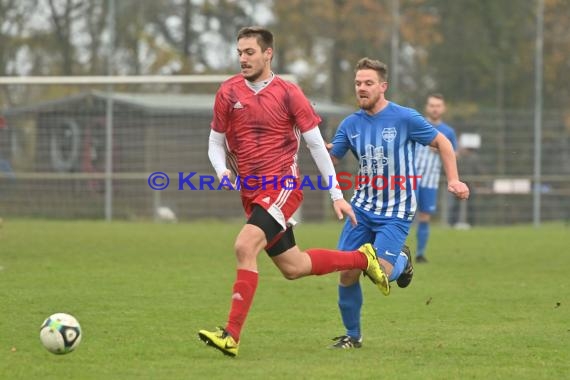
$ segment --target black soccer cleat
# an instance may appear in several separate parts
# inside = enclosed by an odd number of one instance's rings
[[[415,263],[416,261],[416,264],[424,263],[428,263],[428,262],[427,258],[423,255],[419,256],[416,256]]]
[[[406,288],[411,282],[413,278],[414,271],[412,261],[410,250],[408,246],[404,245],[402,250],[406,255],[408,259],[407,265],[396,281],[398,286],[401,288]]]
[[[358,339],[351,337],[347,335],[337,337],[333,338],[334,339],[332,340],[337,342],[330,346],[330,348],[338,349],[342,349],[361,348],[362,346],[362,338]]]

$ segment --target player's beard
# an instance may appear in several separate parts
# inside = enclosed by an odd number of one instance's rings
[[[380,94],[366,94],[367,97],[365,98],[358,96],[358,101],[360,108],[366,111],[370,111],[373,110],[377,103],[379,102],[380,98]]]
[[[433,113],[427,114],[427,118],[431,121],[429,122],[439,122],[441,121],[442,113],[434,112]]]
[[[256,82],[261,76],[263,72],[263,68],[256,70],[251,66],[250,67],[249,65],[245,67],[249,72],[247,75],[244,71],[244,67],[243,66],[242,69],[242,76],[247,80],[251,82]]]

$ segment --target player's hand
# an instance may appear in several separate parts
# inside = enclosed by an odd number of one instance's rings
[[[328,152],[330,153],[334,146],[335,145],[331,143],[326,143],[325,145]],[[338,165],[339,161],[339,159],[334,156],[330,155],[331,159],[333,163],[334,166]]]
[[[346,200],[342,199],[337,200],[333,202],[333,207],[336,214],[339,220],[342,220],[344,217],[344,215],[347,215],[350,219],[352,225],[355,226],[357,225],[357,221],[353,210],[351,206]]]
[[[219,175],[218,174],[218,178],[220,182],[224,181],[224,185],[221,187],[227,190],[236,190],[237,188],[237,184],[232,172],[230,170],[226,170]],[[228,184],[228,181],[231,185],[231,188]],[[228,179],[223,179],[226,178]]]
[[[469,189],[466,184],[458,180],[457,181],[453,181],[448,183],[448,191],[455,195],[458,199],[463,200],[465,200],[469,198]]]

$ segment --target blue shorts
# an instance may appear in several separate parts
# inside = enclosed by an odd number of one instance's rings
[[[394,266],[408,235],[412,221],[394,218],[381,217],[365,211],[353,206],[358,224],[353,227],[347,218],[339,239],[338,248],[340,250],[350,251],[355,250],[365,243],[371,243],[376,250],[378,255]]]
[[[419,186],[417,190],[418,210],[423,213],[432,214],[436,212],[437,207],[437,203],[438,189],[436,188],[428,188]]]

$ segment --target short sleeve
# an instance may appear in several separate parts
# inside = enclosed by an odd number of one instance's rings
[[[213,112],[213,118],[211,124],[211,129],[217,132],[222,133],[226,133],[229,117],[228,108],[225,99],[223,88],[220,88],[216,94]]]
[[[438,133],[438,131],[421,115],[416,111],[412,110],[410,117],[408,120],[408,126],[410,135],[410,139],[419,143],[423,145],[428,145],[434,140]]]
[[[348,122],[346,118],[341,123],[338,128],[332,141],[333,147],[330,153],[333,156],[340,159],[345,155],[350,148],[350,141],[348,137],[347,130],[347,126]]]
[[[302,91],[297,85],[291,84],[288,90],[289,104],[289,110],[294,120],[295,125],[300,129],[301,133],[307,132],[320,124],[321,118],[318,116],[313,107]]]

